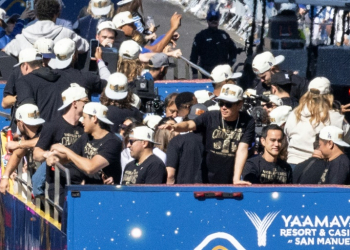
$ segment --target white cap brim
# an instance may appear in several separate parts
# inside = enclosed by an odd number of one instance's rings
[[[53,69],[63,69],[67,68],[71,63],[73,58],[74,53],[73,55],[72,53],[71,57],[66,60],[62,61],[57,58],[57,57],[53,59],[51,59],[48,65]]]
[[[124,0],[120,1],[116,4],[119,6],[121,6],[128,3],[134,1],[132,0]]]
[[[110,12],[111,8],[111,5],[109,5],[109,6],[101,8],[98,8],[91,6],[91,10],[94,15],[99,16],[106,15]]]
[[[350,147],[350,145],[342,140],[337,140],[339,141],[334,141],[332,142],[342,147]]]
[[[285,57],[282,55],[278,55],[280,56],[276,56],[275,59],[275,65],[278,65],[282,63],[283,61],[284,63]]]
[[[134,139],[146,141],[148,141],[152,143],[157,145],[161,145],[161,143],[155,142],[151,140],[147,139],[137,138],[132,135],[134,134],[130,134],[129,137],[129,138]]]
[[[34,126],[39,125],[45,123],[45,120],[41,118],[36,118],[38,119],[34,119],[22,120],[23,123],[30,126]]]
[[[20,62],[16,64],[12,67],[16,67],[19,66],[23,63],[26,63],[24,62]],[[44,58],[40,57],[36,57],[35,60],[32,61],[38,60],[42,60]],[[30,62],[30,61],[29,60],[29,62]]]
[[[238,73],[233,73],[232,76],[231,76],[226,79],[237,79],[242,77],[242,73],[240,72],[236,72]]]
[[[105,92],[106,96],[110,99],[115,100],[121,100],[126,98],[128,94],[127,90],[126,92],[115,92],[112,90],[106,87]]]
[[[106,118],[101,118],[96,116],[97,118],[98,119],[105,123],[110,125],[114,125],[115,124],[108,119]]]
[[[58,110],[58,111],[62,110],[67,107],[71,104],[73,103],[71,102],[69,103],[63,104]]]
[[[239,99],[235,97],[228,97],[224,96],[220,96],[215,99],[220,100],[224,100],[228,102],[234,103],[239,101]]]

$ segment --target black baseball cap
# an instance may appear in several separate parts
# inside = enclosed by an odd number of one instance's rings
[[[271,76],[271,84],[274,85],[282,85],[293,84],[290,78],[290,75],[286,72],[277,72]]]

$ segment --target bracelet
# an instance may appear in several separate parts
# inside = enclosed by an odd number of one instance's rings
[[[20,139],[18,142],[18,145],[20,148],[22,140]]]
[[[0,178],[3,179],[9,179],[9,176],[5,175],[4,175]]]
[[[97,65],[100,61],[104,61],[101,59],[97,59],[96,63],[97,61]]]

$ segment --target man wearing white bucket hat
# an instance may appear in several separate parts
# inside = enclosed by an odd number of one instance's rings
[[[1,178],[0,188],[0,192],[5,193],[8,189],[8,181],[9,177],[14,171],[17,168],[20,161],[27,154],[28,150],[33,148],[37,142],[41,129],[42,124],[45,122],[41,117],[40,119],[40,113],[37,106],[32,104],[24,104],[17,109],[16,114],[17,125],[22,135],[21,140],[17,141],[8,142],[7,149],[13,151],[11,156],[8,162],[4,173]],[[28,166],[32,163],[28,162]]]
[[[50,156],[47,160],[47,164],[50,165],[59,160],[62,162],[71,162],[79,169],[89,175],[85,180],[85,184],[111,184],[120,183],[121,173],[121,164],[120,159],[122,144],[119,138],[114,133],[110,132],[109,126],[114,124],[107,118],[107,107],[99,103],[91,102],[84,105],[83,118],[84,133],[70,149],[60,144],[56,144],[51,147],[51,152],[53,152],[54,156]]]
[[[327,126],[320,130],[319,139],[319,148],[325,158],[328,160],[326,169],[323,176],[321,178],[321,184],[344,184],[348,185],[350,182],[350,162],[348,157],[344,153],[343,147],[350,147],[350,145],[343,140],[344,135],[343,130],[335,126]]]
[[[134,184],[161,184],[166,182],[166,168],[164,164],[160,158],[153,154],[153,150],[154,144],[160,144],[154,141],[154,131],[146,126],[141,126],[134,128],[129,137],[128,148],[130,148],[130,154],[135,160],[127,164],[124,171],[122,183],[123,185]]]
[[[219,184],[251,184],[248,182],[241,181],[241,176],[243,168],[248,156],[248,149],[253,143],[255,136],[255,124],[253,119],[245,113],[239,111],[243,104],[243,90],[239,86],[232,84],[225,84],[222,88],[220,94],[217,98],[220,107],[220,111],[214,111],[206,112],[192,121],[187,121],[171,125],[162,125],[160,128],[178,132],[182,132],[193,131],[205,133],[205,166],[208,173],[206,179],[203,179],[204,182]]]
[[[281,55],[274,57],[272,53],[268,51],[263,52],[263,53],[256,55],[253,61],[252,66],[254,72],[257,76],[256,80],[253,84],[257,91],[257,95],[263,95],[261,94],[267,95],[271,94],[271,79],[272,75],[276,73],[281,71],[289,75],[292,85],[290,93],[291,98],[298,102],[300,98],[303,94],[307,92],[308,82],[306,79],[294,73],[295,72],[280,70],[279,65],[284,62],[285,58],[283,55]]]

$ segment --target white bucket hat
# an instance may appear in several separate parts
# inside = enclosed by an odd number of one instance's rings
[[[107,117],[108,108],[100,103],[95,102],[91,102],[84,105],[83,113],[85,113],[89,115],[96,116],[98,120],[110,125],[113,125],[114,123],[110,121]]]
[[[159,145],[160,143],[155,142],[154,139],[154,131],[148,127],[146,126],[138,126],[140,127],[135,127],[132,131],[132,132],[129,136],[130,139],[134,139],[139,140],[148,141],[152,143],[157,144]]]
[[[105,93],[108,98],[114,100],[121,100],[127,97],[128,93],[128,82],[127,77],[123,74],[118,72],[110,75],[107,85],[105,89]]]
[[[83,98],[87,97],[86,89],[80,86],[79,84],[75,83],[71,83],[70,87],[64,91],[63,90],[62,95],[63,105],[57,110],[61,110],[67,107],[72,103]]]
[[[138,58],[140,53],[142,49],[137,42],[136,42],[132,40],[127,40],[122,43],[119,50],[119,56],[120,56],[126,59],[132,59],[130,60],[136,59]]]
[[[37,49],[38,52],[42,54],[43,58],[56,58],[54,51],[54,41],[51,39],[43,37],[40,37],[34,44],[34,48]]]
[[[116,28],[113,22],[111,21],[105,21],[103,22],[102,22],[98,25],[97,30],[97,34],[99,34],[102,30],[107,29],[117,30],[116,29]]]
[[[24,121],[22,122],[26,124],[27,125],[34,126],[39,125],[44,123],[45,121],[44,119],[40,118],[40,114],[39,110],[37,106],[33,104],[23,104],[25,105],[21,105],[16,111],[16,116],[15,114],[16,120]]]
[[[108,15],[109,11],[110,12],[112,5],[110,4],[112,4],[110,0],[91,0],[90,2],[91,6],[91,10],[93,14],[97,16],[101,16]]]
[[[68,38],[63,38],[56,43],[54,47],[54,52],[57,58],[50,60],[49,65],[52,69],[64,69],[68,67],[71,63],[76,50],[76,46],[74,41],[72,39]]]
[[[243,100],[243,92],[242,88],[234,84],[225,84],[222,88],[220,94],[216,99],[220,100],[224,100],[232,103],[237,102],[241,100]]]
[[[319,136],[320,139],[329,140],[334,141],[332,142],[342,147],[350,147],[350,145],[343,140],[343,130],[335,126],[327,126],[322,129],[321,130]]]
[[[19,62],[15,65],[13,66],[16,67],[22,64],[23,63],[27,62],[31,62],[39,60],[42,60],[42,55],[34,48],[26,48],[22,50],[21,50],[18,57],[19,58]]]
[[[117,29],[127,24],[134,23],[135,21],[132,16],[130,12],[129,11],[119,12],[116,16],[115,15],[112,21]]]
[[[309,83],[308,90],[312,93],[317,94],[321,94],[321,95],[325,94],[329,94],[330,92],[330,87],[331,83],[330,82],[327,78],[323,77],[316,77]]]
[[[231,69],[230,65],[226,64],[224,65],[219,65],[215,67],[211,73],[211,77],[214,83],[218,83],[231,79],[237,79],[241,77],[242,75],[242,73],[233,73]]]
[[[272,53],[268,51],[267,51],[260,54],[256,55],[253,61],[252,66],[253,70],[255,74],[261,74],[271,69],[273,66],[281,64],[285,59],[286,58],[282,55],[281,55],[274,57]]]
[[[283,105],[276,108],[269,113],[270,120],[271,124],[275,124],[279,126],[283,125],[287,120],[292,110],[293,109],[289,106]]]

